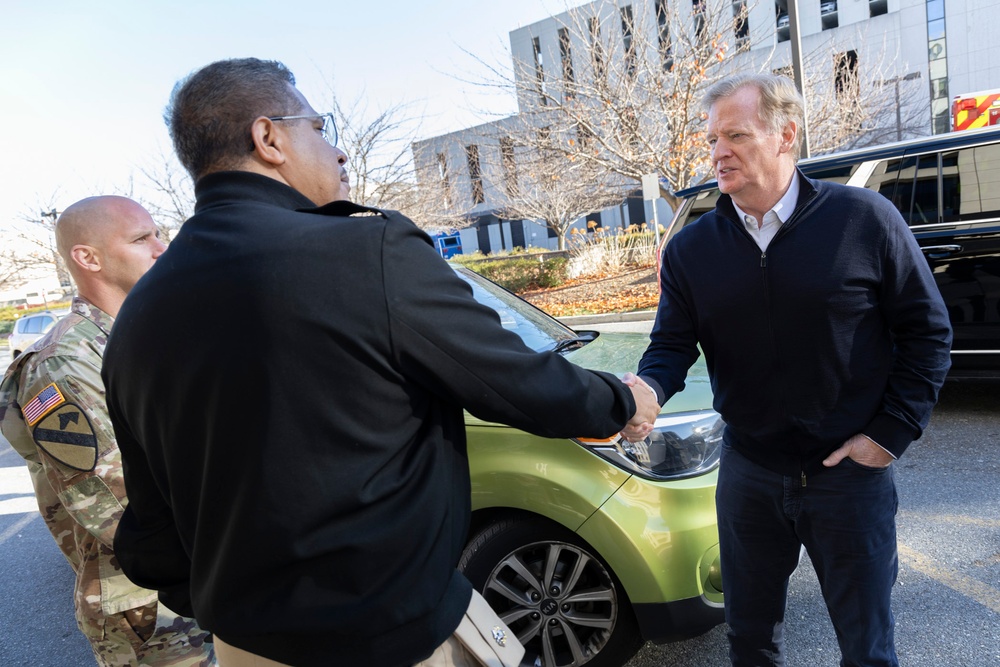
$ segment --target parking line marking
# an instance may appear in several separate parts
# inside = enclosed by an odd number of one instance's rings
[[[940,566],[931,558],[900,543],[897,548],[900,555],[908,566],[953,590],[975,601],[996,613],[1000,614],[1000,591],[984,583]]]
[[[0,534],[0,546],[9,539],[14,536],[33,520],[41,516],[35,512],[24,517],[9,527],[7,530]]]

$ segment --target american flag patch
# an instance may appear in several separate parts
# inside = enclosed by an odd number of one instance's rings
[[[54,382],[43,389],[22,408],[22,413],[28,425],[32,426],[36,423],[46,414],[56,407],[65,402],[65,399]]]

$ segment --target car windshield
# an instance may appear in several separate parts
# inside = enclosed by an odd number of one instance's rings
[[[576,332],[562,324],[557,320],[513,294],[473,272],[462,267],[455,267],[456,273],[473,287],[474,299],[496,311],[503,327],[518,334],[526,345],[536,351],[545,351],[559,348],[563,342],[579,339]]]

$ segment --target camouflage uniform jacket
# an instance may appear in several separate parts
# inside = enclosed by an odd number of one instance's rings
[[[120,454],[107,411],[101,373],[102,359],[113,318],[85,299],[74,297],[69,314],[11,364],[0,386],[0,428],[13,447],[27,462],[40,512],[56,542],[76,573],[75,602],[78,621],[83,622],[155,603],[157,593],[133,585],[120,570],[112,549],[116,527],[127,502]]]

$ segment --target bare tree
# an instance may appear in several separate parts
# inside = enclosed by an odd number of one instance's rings
[[[408,104],[393,104],[383,109],[373,110],[363,93],[345,104],[340,97],[335,98],[334,107],[338,126],[339,144],[347,156],[347,165],[352,184],[351,199],[357,203],[378,208],[398,208],[400,201],[405,201],[413,184],[412,159],[409,146],[419,128],[419,118],[411,113],[412,106]]]
[[[548,51],[537,41],[531,61],[513,57],[513,75],[495,67],[496,85],[516,89],[521,117],[536,128],[547,127],[564,155],[638,184],[643,175],[656,172],[669,184],[662,193],[672,203],[672,192],[702,180],[706,173],[703,113],[700,102],[705,88],[730,70],[732,54],[749,48],[751,41],[746,23],[747,7],[731,0],[702,0],[691,10],[681,11],[677,2],[636,3],[635,7],[653,7],[653,11],[633,13],[633,5],[621,7],[612,2],[600,2],[567,12],[559,32],[558,49]]]
[[[55,276],[63,289],[72,289],[72,281],[63,261],[56,251],[54,232],[56,219],[61,212],[56,202],[61,198],[57,190],[47,197],[37,196],[34,204],[24,208],[19,214],[22,225],[11,234],[16,239],[14,244],[6,245],[0,255],[0,286],[7,288],[14,287],[46,274]]]
[[[535,135],[535,129],[528,127],[522,127],[502,136],[498,142],[500,149],[486,154],[498,158],[490,161],[484,173],[493,189],[504,193],[503,204],[498,210],[499,216],[509,219],[528,219],[541,221],[556,235],[559,250],[566,250],[567,233],[573,224],[583,216],[621,203],[627,195],[627,184],[622,178],[604,173],[599,164],[568,154],[556,147],[557,138],[542,133],[547,140],[541,148],[532,145],[526,138]]]
[[[194,212],[195,199],[193,183],[188,173],[181,166],[172,152],[168,154],[161,149],[143,166],[139,167],[139,187],[137,191],[134,177],[130,180],[127,191],[123,194],[136,200],[148,210],[165,238],[174,233]]]
[[[399,210],[411,217],[421,226],[431,228],[463,226],[469,224],[463,217],[439,212],[431,188],[417,187],[410,146],[420,129],[421,116],[413,111],[411,104],[394,104],[382,109],[372,110],[363,94],[346,103],[333,96],[331,83],[331,96],[338,129],[338,144],[347,156],[347,168],[352,185],[351,199],[360,204],[373,207]],[[163,232],[175,231],[193,214],[195,201],[191,179],[172,154],[161,151],[138,169],[137,173],[119,193],[137,200],[150,212]]]
[[[534,128],[548,128],[563,153],[638,184],[644,174],[657,173],[661,179],[661,195],[674,207],[673,192],[699,183],[712,176],[704,133],[706,116],[702,101],[707,88],[736,69],[775,70],[775,48],[751,48],[755,45],[773,43],[774,28],[765,24],[753,30],[748,21],[752,3],[730,0],[699,0],[693,3],[663,2],[658,0],[622,6],[610,1],[594,3],[563,13],[556,46],[533,39],[532,54],[512,54],[513,72],[486,64],[494,80],[483,84],[516,91],[521,115]],[[816,153],[886,140],[902,130],[895,122],[898,101],[877,85],[896,64],[889,53],[863,55],[869,59],[859,71],[847,48],[842,53],[830,38],[811,51],[806,59],[808,112]],[[547,139],[526,135],[528,142],[540,148]],[[906,134],[916,127],[907,118]]]
[[[480,211],[475,210],[476,202],[469,205],[464,196],[459,193],[460,173],[452,171],[453,165],[449,165],[444,153],[437,152],[439,147],[436,143],[414,142],[411,146],[415,168],[416,185],[410,194],[408,206],[403,211],[421,227],[429,231],[464,228],[473,223]],[[477,189],[482,204],[482,172],[478,176],[479,184],[472,184],[473,176],[470,168],[469,179],[471,186]],[[487,137],[471,133],[477,139]],[[473,200],[477,199],[474,193]]]
[[[51,270],[51,255],[37,250],[26,249],[16,250],[10,247],[5,247],[0,253],[0,291],[9,290],[18,287],[27,281],[33,275],[38,273],[39,269],[46,269]]]
[[[888,51],[888,45],[859,30],[851,41],[867,45],[865,51],[840,47],[831,39],[809,53],[803,61],[808,83],[806,99],[811,155],[820,155],[855,148],[886,143],[906,137],[918,136],[927,132],[926,86],[917,80],[919,73],[896,75],[899,65]],[[780,72],[791,76],[790,68],[783,68]]]
[[[465,217],[441,209],[438,190],[432,186],[418,186],[411,147],[420,133],[423,117],[413,102],[393,103],[381,108],[372,108],[364,91],[352,98],[337,94],[332,79],[328,79],[328,95],[332,102],[338,128],[338,144],[347,156],[347,167],[352,186],[351,199],[356,203],[377,208],[398,210],[412,219],[418,226],[430,230],[468,226],[469,222]]]
[[[461,229],[469,226],[473,221],[472,216],[452,204],[453,198],[449,184],[433,176],[425,176],[417,179],[415,174],[412,179],[396,184],[398,189],[394,197],[394,208],[413,220],[416,225],[430,233],[446,230]],[[419,154],[419,148],[411,148],[415,156]]]

